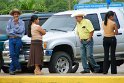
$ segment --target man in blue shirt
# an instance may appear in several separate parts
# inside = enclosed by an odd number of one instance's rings
[[[10,13],[11,16],[12,14],[13,18],[11,18],[8,22],[6,30],[7,33],[9,38],[9,44],[10,56],[11,60],[10,67],[9,71],[10,75],[15,75],[15,72],[21,72],[21,67],[19,61],[19,56],[20,50],[22,46],[21,36],[22,37],[24,35],[25,31],[25,26],[24,22],[20,19],[19,18],[20,14],[21,16],[21,12],[17,9],[13,9]]]

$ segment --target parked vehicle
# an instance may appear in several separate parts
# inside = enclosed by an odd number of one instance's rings
[[[76,10],[71,10],[73,11],[68,11],[57,13],[55,14],[51,17],[44,23],[42,27],[47,31],[46,35],[43,38],[43,46],[45,55],[44,56],[44,67],[48,67],[50,73],[69,73],[76,72],[77,69],[79,64],[76,62],[80,59],[81,59],[80,47],[81,45],[78,37],[76,33],[75,32],[76,21],[74,17],[73,19],[71,16]],[[124,63],[124,26],[124,13],[122,10],[116,9],[108,9],[102,8],[100,9],[87,9],[77,10],[83,12],[86,14],[88,14],[84,17],[90,20],[91,20],[95,30],[93,38],[94,40],[94,57],[100,66],[101,70],[99,71],[102,72],[103,67],[102,63],[103,63],[104,54],[103,49],[103,35],[102,22],[104,19],[106,12],[109,12],[107,11],[111,10],[115,12],[115,20],[117,24],[119,32],[120,33],[116,36],[118,41],[117,41],[116,60],[117,60],[116,65],[119,66]],[[23,47],[20,57],[20,61],[22,65],[23,66],[27,64],[29,54],[30,50],[29,52],[30,41],[31,39],[25,35],[22,39],[22,40],[25,44]],[[3,52],[5,66],[9,66],[10,61],[8,47],[8,40],[4,43],[5,45],[5,49]],[[93,72],[93,69],[92,70]]]
[[[4,50],[4,44],[3,46],[4,42],[5,41],[9,38],[8,37],[6,33],[6,29],[7,23],[10,18],[12,18],[12,16],[10,15],[0,15],[0,51]],[[24,23],[25,21],[25,26],[26,30],[25,28],[26,31],[25,32],[27,32],[28,24],[30,20],[30,18],[33,14],[38,15],[40,21],[40,25],[41,25],[54,13],[42,13],[36,12],[38,13],[26,13],[21,15],[20,18],[23,19]],[[7,71],[5,66],[2,67],[5,72],[8,72],[8,70]],[[5,59],[5,63],[6,63],[6,59],[4,58]],[[8,69],[8,67],[6,68]],[[25,34],[26,34],[27,33],[25,33]]]

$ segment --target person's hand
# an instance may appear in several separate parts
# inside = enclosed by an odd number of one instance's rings
[[[16,18],[18,17],[14,18],[14,21],[17,25],[18,21],[18,18]]]
[[[89,38],[88,40],[87,38],[87,42],[91,41],[91,38]]]
[[[14,21],[18,21],[18,17],[16,17],[15,16]]]
[[[80,43],[82,41],[80,38]]]

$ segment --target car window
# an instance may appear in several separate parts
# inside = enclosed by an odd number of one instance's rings
[[[48,18],[40,18],[39,20],[41,27],[43,24]]]
[[[118,28],[119,30],[120,26],[116,13],[115,12],[114,19],[115,23],[116,22]],[[101,13],[101,17],[104,22],[105,14],[107,13]]]
[[[100,30],[100,26],[98,16],[97,14],[89,14],[85,16],[85,18],[90,20],[95,30],[96,31]]]
[[[30,20],[23,20],[25,23],[25,36],[27,33],[28,27],[29,21]]]
[[[26,19],[28,20],[23,20],[25,23],[25,36],[27,33],[29,21],[31,19]],[[43,25],[43,23],[49,18],[40,18],[39,20],[39,24],[42,25]]]
[[[66,31],[70,31],[74,30],[76,23],[76,22],[75,18],[72,18],[71,15],[54,15],[48,19],[43,25],[42,27],[48,31],[52,30],[53,29]]]
[[[10,18],[11,17],[0,17],[0,34],[6,34],[6,29],[8,21]]]
[[[6,29],[8,21],[11,17],[0,17],[0,34],[6,34]],[[30,18],[26,18],[26,19],[22,17],[21,19],[25,22],[25,31],[26,33],[24,34],[27,34],[27,30]],[[40,18],[39,17],[40,25],[44,25],[43,24],[48,18],[49,17],[42,18],[44,17]]]

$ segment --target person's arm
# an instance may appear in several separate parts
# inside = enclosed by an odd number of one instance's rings
[[[7,24],[6,31],[8,35],[14,34],[13,28],[11,26],[11,20],[9,20]]]
[[[15,28],[14,27],[14,31],[15,33],[24,35],[25,31],[25,23],[23,21],[19,23],[19,27]]]
[[[42,35],[45,35],[46,33],[46,31],[40,26],[37,27],[38,31],[40,31]]]
[[[75,30],[75,32],[78,36],[80,40],[81,42],[81,39],[80,39],[78,29],[76,25]]]
[[[94,29],[92,24],[90,20],[87,20],[87,29],[90,33],[89,37],[87,41],[90,41],[92,38],[94,33]]]
[[[93,36],[94,32],[94,30],[90,32],[89,39],[91,40]]]
[[[90,32],[90,33],[89,37],[87,41],[90,41],[92,39],[94,31]]]
[[[118,35],[118,29],[116,24],[114,24],[115,34],[116,35]]]

